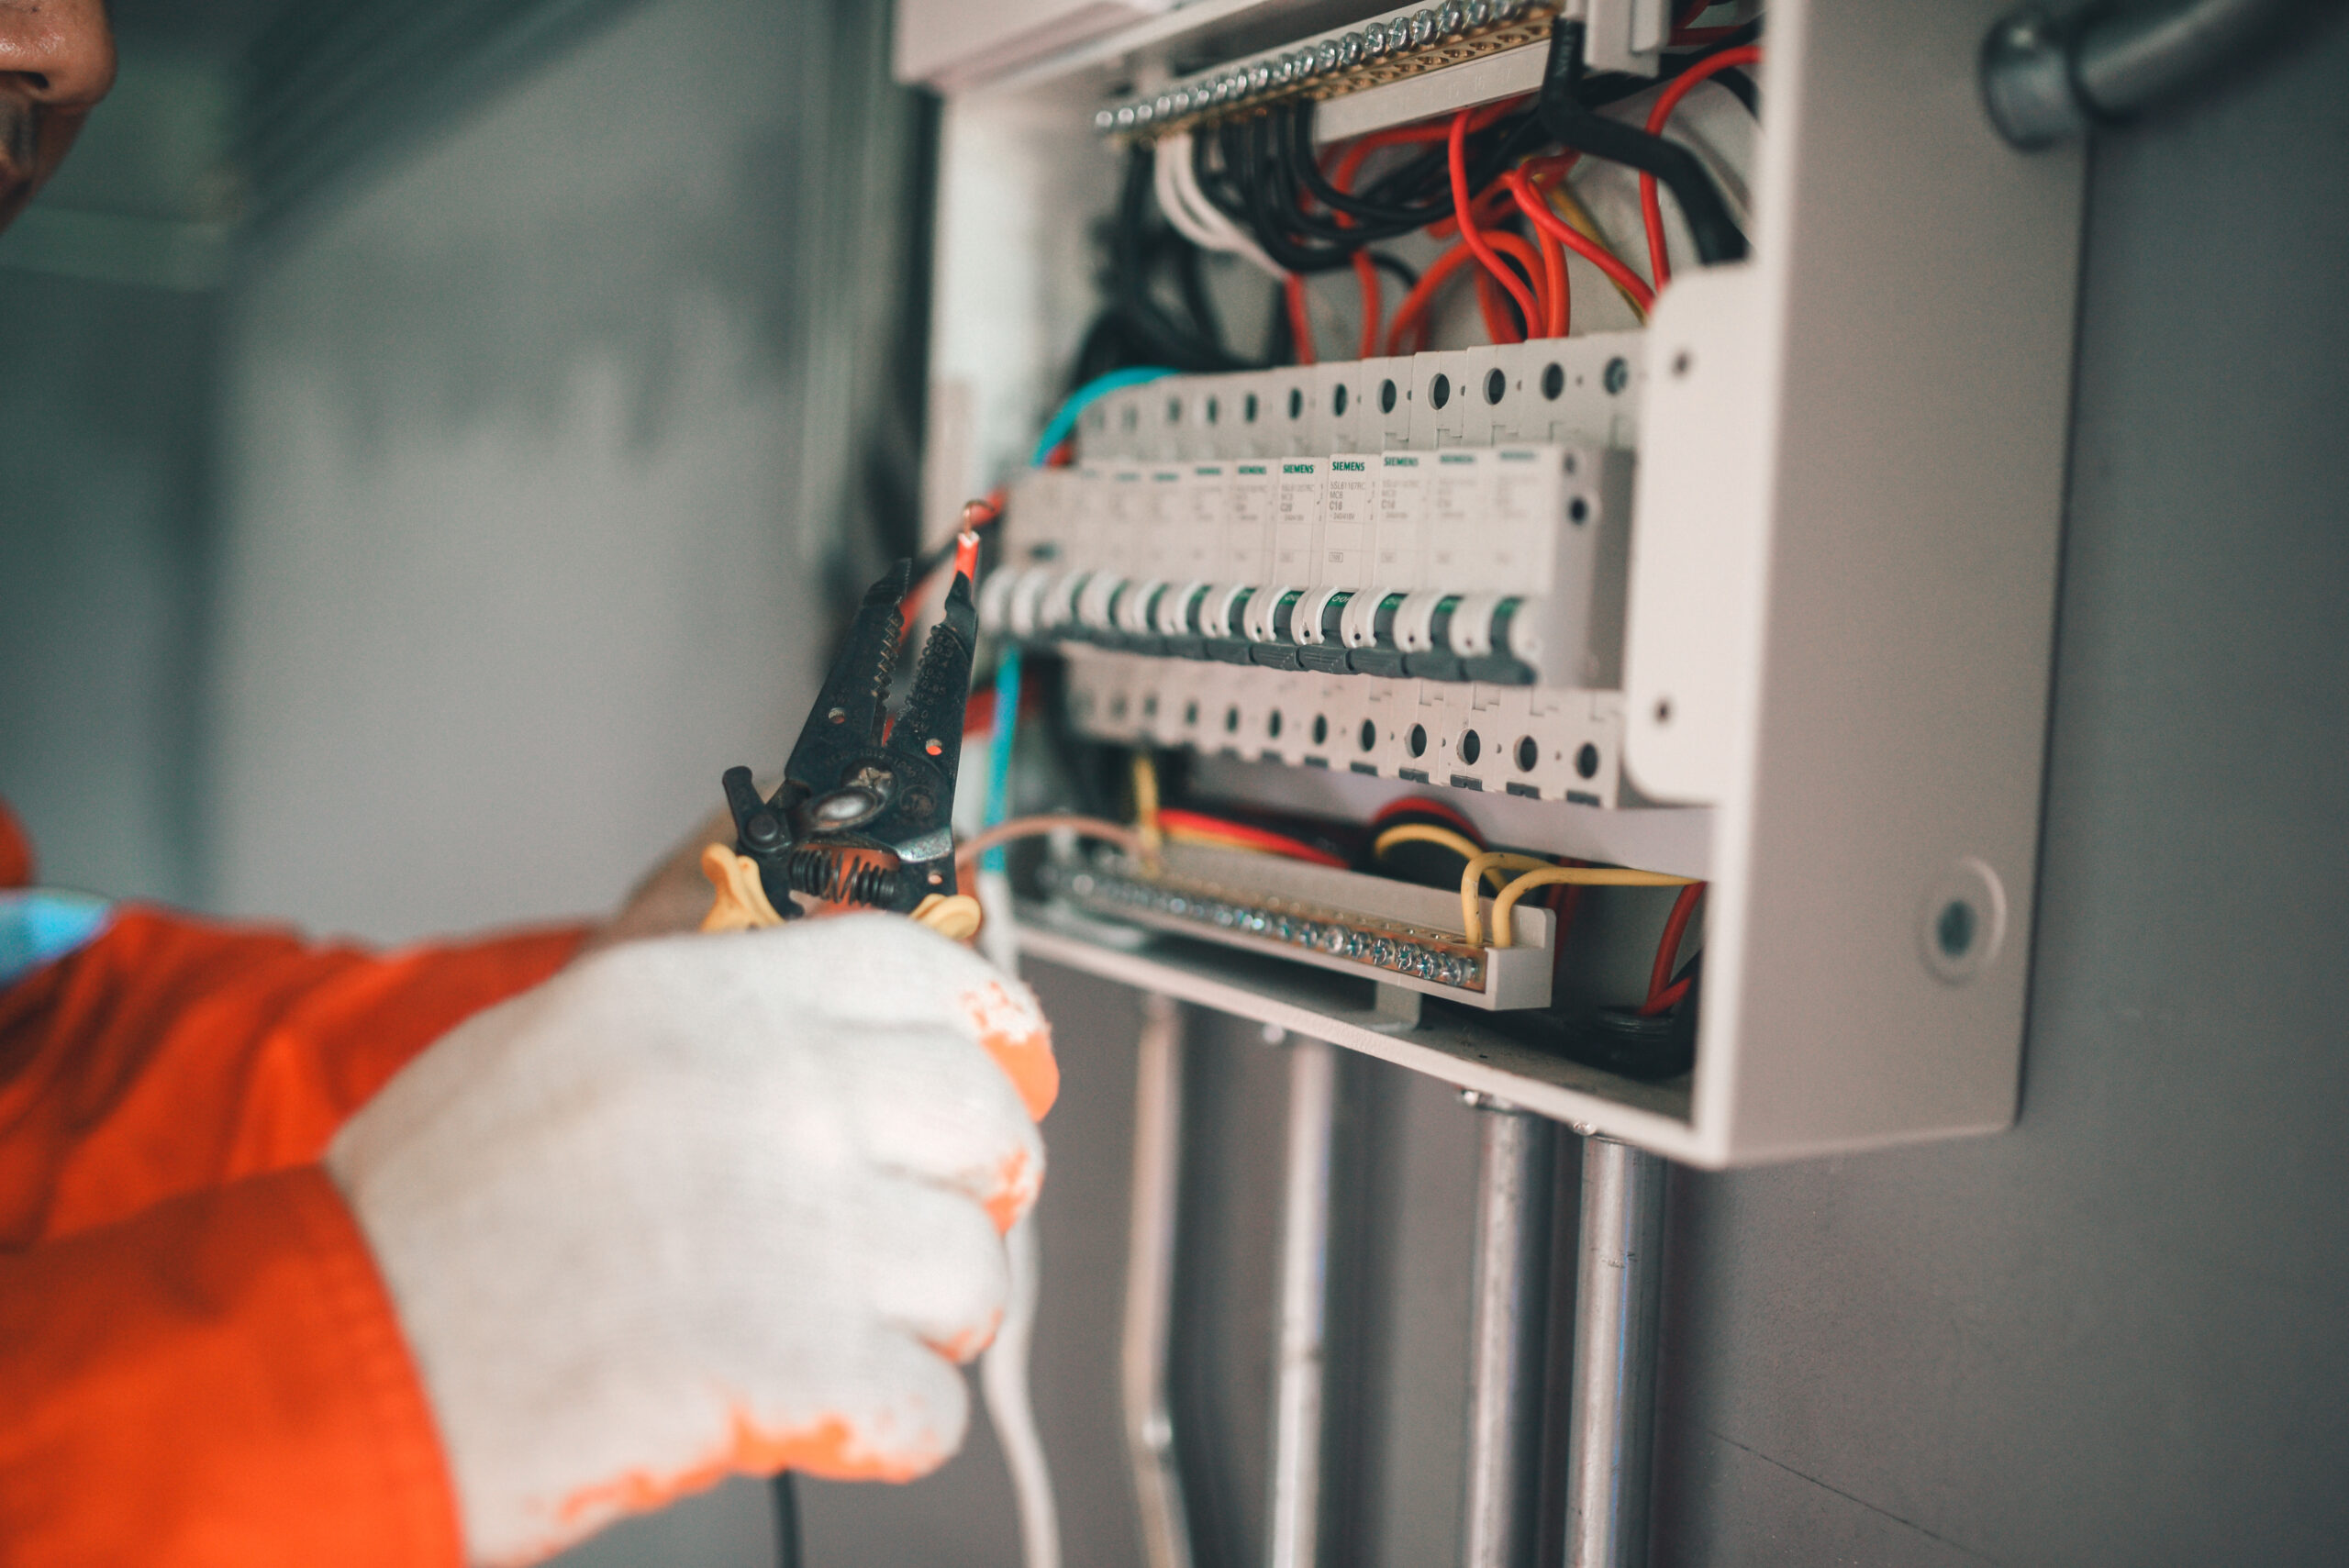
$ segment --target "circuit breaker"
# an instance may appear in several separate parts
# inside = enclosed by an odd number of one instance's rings
[[[1529,896],[1498,915],[1495,887],[1462,899],[1360,863],[1328,867],[1224,847],[1182,848],[1145,875],[1108,852],[1055,857],[1021,922],[1030,953],[1310,1033],[1697,1164],[1725,1165],[2001,1128],[2014,1115],[2034,869],[2081,186],[2076,155],[2021,156],[1998,139],[1975,101],[1973,58],[1993,7],[1789,0],[1709,8],[1690,28],[1656,6],[1456,5],[1362,13],[1268,0],[1117,17],[929,73],[948,85],[928,484],[943,529],[954,498],[1004,485],[1008,502],[981,614],[991,644],[1057,664],[1061,729],[1074,744],[1180,757],[1203,800],[1368,835],[1401,803],[1428,802],[1477,842],[1554,864],[1647,873],[1660,888],[1586,898],[1562,944],[1564,907]],[[1308,192],[1375,147],[1437,147],[1538,103],[1564,23],[1584,28],[1592,70],[1668,74],[1699,33],[1752,41],[1752,103],[1710,106],[1745,128],[1698,149],[1751,252],[1699,266],[1684,213],[1664,204],[1678,268],[1645,316],[1583,270],[1568,332],[1494,343],[1464,306],[1413,352],[1144,378],[1087,404],[1052,465],[1029,461],[1098,306],[1096,225],[1135,195],[1136,159],[1162,158],[1155,194],[1230,254],[1219,286],[1278,293],[1279,258],[1249,262],[1250,224],[1188,204],[1222,157],[1262,156]],[[1702,984],[1686,1069],[1659,1078],[1508,1023],[1604,986],[1631,926],[1663,920],[1674,884],[1702,883]],[[1589,155],[1562,176],[1624,253],[1638,250],[1637,180]],[[1378,988],[1401,985],[1448,1004],[1400,1028]],[[1634,124],[1654,95],[1594,112]],[[1540,257],[1506,277],[1539,292]]]

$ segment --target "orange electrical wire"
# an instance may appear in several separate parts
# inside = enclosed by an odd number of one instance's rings
[[[1480,269],[1474,273],[1475,293],[1488,339],[1495,344],[1514,344],[1524,339],[1512,317],[1509,299],[1502,294],[1490,274]]]
[[[1696,84],[1731,67],[1758,63],[1761,57],[1759,45],[1748,45],[1724,50],[1699,61],[1676,77],[1662,92],[1652,109],[1645,127],[1650,135],[1660,135],[1676,106]],[[1653,173],[1642,172],[1640,178],[1641,203],[1651,261],[1651,273],[1656,289],[1661,290],[1670,280],[1671,272],[1657,183]]]
[[[1285,275],[1284,295],[1293,339],[1295,363],[1311,366],[1317,362],[1303,278],[1301,274],[1291,272]]]
[[[1520,171],[1511,170],[1501,176],[1522,212],[1542,231],[1553,237],[1557,242],[1598,266],[1613,283],[1631,295],[1642,312],[1653,308],[1654,295],[1647,283],[1602,245],[1566,224],[1532,190],[1531,183]]]
[[[1376,266],[1366,249],[1353,252],[1353,263],[1360,287],[1363,306],[1363,325],[1357,359],[1375,358],[1377,354],[1381,306],[1381,288]]]
[[[1530,288],[1502,265],[1493,247],[1475,224],[1466,178],[1464,143],[1472,111],[1463,111],[1453,118],[1448,140],[1449,171],[1455,215],[1463,239],[1483,267],[1506,287],[1519,307],[1523,322],[1535,328],[1545,318]]]
[[[1706,884],[1700,882],[1682,886],[1666,920],[1652,969],[1649,995],[1639,1009],[1640,1016],[1652,1017],[1668,1010],[1686,995],[1687,983],[1675,985],[1670,981],[1675,960]]]
[[[1475,258],[1464,242],[1445,251],[1428,266],[1397,309],[1388,329],[1387,354],[1398,355],[1412,351],[1404,346],[1411,330],[1423,326],[1423,319],[1438,291],[1464,266],[1472,263]]]
[[[1548,318],[1549,307],[1542,259],[1535,247],[1515,233],[1496,229],[1484,231],[1483,238],[1502,255],[1521,267],[1534,297],[1537,315],[1525,324],[1524,336],[1541,336],[1542,323]]]
[[[1571,315],[1570,287],[1564,261],[1564,250],[1546,231],[1537,227],[1534,230],[1541,250],[1545,316],[1541,335],[1549,338],[1562,338],[1568,335]]]

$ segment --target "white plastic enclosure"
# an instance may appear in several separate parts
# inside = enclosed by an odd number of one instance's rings
[[[2078,152],[2016,153],[1993,132],[1976,96],[1976,50],[1999,6],[1988,0],[1892,7],[1841,0],[1769,0],[1750,261],[1677,276],[1647,328],[1622,683],[1624,806],[1463,796],[1498,840],[1707,877],[1706,975],[1696,1070],[1685,1085],[1636,1084],[1446,1025],[1398,1036],[1340,984],[1154,945],[1118,951],[1056,931],[1037,935],[1038,954],[1332,1040],[1701,1166],[1726,1166],[1998,1129],[2014,1118],[2024,1016],[2068,406],[2082,182]],[[929,484],[933,528],[1023,460],[1093,306],[1086,225],[1109,204],[1118,165],[1090,122],[1110,88],[1210,61],[1219,29],[1253,49],[1383,8],[1203,0],[1029,61],[950,95],[941,170]],[[1229,787],[1357,815],[1400,789],[1392,784],[1253,764],[1230,770]],[[1437,113],[1524,85],[1493,61],[1415,78],[1397,118]]]

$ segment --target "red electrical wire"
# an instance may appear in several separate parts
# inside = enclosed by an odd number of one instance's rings
[[[1160,827],[1171,830],[1186,830],[1213,835],[1270,853],[1336,869],[1349,869],[1344,858],[1295,837],[1247,824],[1186,809],[1167,807],[1158,813]]]
[[[1508,299],[1501,293],[1489,273],[1477,270],[1474,278],[1476,301],[1488,339],[1494,344],[1513,344],[1523,340],[1523,335],[1513,319]]]
[[[1657,98],[1645,127],[1650,135],[1660,134],[1679,103],[1696,84],[1727,68],[1757,63],[1762,54],[1758,45],[1745,45],[1705,58],[1674,79]],[[1640,181],[1642,210],[1651,260],[1651,273],[1659,291],[1669,282],[1671,273],[1656,178],[1653,173],[1642,172]]]
[[[1563,957],[1567,938],[1577,912],[1584,887],[1578,884],[1554,884],[1551,889],[1550,906],[1554,917],[1553,975],[1554,1006],[1556,980],[1563,966]],[[1587,862],[1564,856],[1559,863],[1577,867]]]
[[[1357,359],[1370,359],[1377,356],[1381,305],[1381,292],[1377,268],[1366,250],[1358,250],[1353,253],[1353,263],[1360,287],[1363,306],[1363,326]]]
[[[1512,170],[1501,176],[1522,212],[1561,245],[1589,261],[1638,302],[1642,311],[1653,308],[1653,294],[1645,282],[1602,245],[1567,225],[1534,192],[1522,172]]]
[[[1675,960],[1706,884],[1695,882],[1681,887],[1665,922],[1653,967],[1648,997],[1639,1010],[1642,1016],[1653,1016],[1666,1010],[1685,994],[1685,985],[1675,994],[1671,979]]]
[[[1308,311],[1304,280],[1301,274],[1292,272],[1286,275],[1284,283],[1284,295],[1293,342],[1295,364],[1314,365],[1316,361],[1311,327]]]
[[[1445,251],[1430,264],[1398,306],[1388,328],[1387,354],[1397,355],[1412,351],[1405,347],[1408,333],[1419,326],[1437,292],[1460,268],[1475,261],[1473,253],[1464,242]]]
[[[1483,267],[1507,288],[1519,307],[1522,319],[1531,327],[1537,327],[1545,317],[1529,288],[1501,264],[1497,253],[1475,223],[1466,175],[1464,143],[1472,111],[1463,111],[1453,118],[1448,141],[1450,177],[1455,214],[1463,238]]]
[[[1371,822],[1374,828],[1383,828],[1394,817],[1408,812],[1419,812],[1440,818],[1442,825],[1449,827],[1481,846],[1486,843],[1485,836],[1470,818],[1448,803],[1426,796],[1403,796],[1388,802],[1372,814]]]
[[[1545,317],[1541,336],[1562,339],[1568,335],[1571,317],[1570,286],[1564,261],[1564,250],[1545,230],[1537,227],[1534,231],[1540,245],[1543,273]]]
[[[1517,343],[1531,336],[1540,336],[1542,325],[1549,311],[1548,298],[1541,281],[1543,272],[1541,256],[1519,236],[1502,230],[1486,231],[1483,238],[1503,256],[1521,267],[1535,297],[1538,316],[1520,330],[1510,310],[1510,302],[1494,284],[1490,275],[1480,271],[1476,275],[1479,306],[1490,338],[1496,343]]]

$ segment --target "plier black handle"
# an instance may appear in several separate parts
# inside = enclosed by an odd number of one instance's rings
[[[925,640],[910,694],[893,723],[885,706],[904,628],[901,607],[912,586],[912,561],[900,561],[865,594],[842,647],[788,758],[784,782],[770,797],[761,799],[748,767],[729,768],[721,784],[737,830],[732,857],[714,844],[705,852],[704,868],[720,894],[707,927],[769,924],[752,906],[747,918],[722,918],[729,896],[722,868],[740,880],[746,868],[715,864],[712,856],[748,861],[773,917],[786,920],[802,914],[793,894],[918,915],[932,898],[953,899],[958,893],[951,818],[977,630],[970,578],[958,570],[946,597],[943,618]]]

